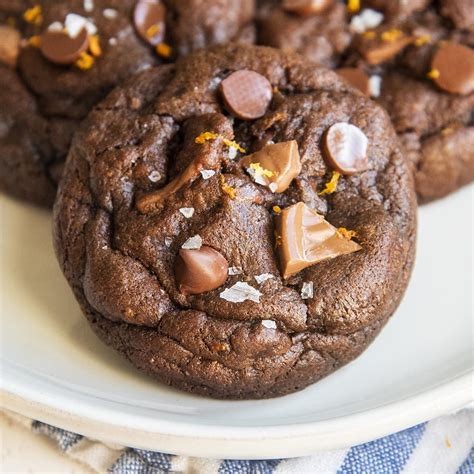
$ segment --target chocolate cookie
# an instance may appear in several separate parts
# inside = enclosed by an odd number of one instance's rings
[[[396,308],[407,285],[414,255],[416,206],[411,175],[385,110],[351,89],[331,71],[313,66],[302,58],[269,48],[238,45],[199,51],[175,63],[142,72],[118,88],[94,109],[73,139],[54,211],[54,242],[60,265],[93,329],[103,341],[125,355],[134,365],[162,382],[184,390],[220,398],[258,398],[282,395],[304,388],[355,358],[368,346]]]
[[[376,28],[368,28],[355,35],[352,45],[352,53],[348,55],[343,72],[351,83],[367,94],[368,76],[377,77],[380,84],[372,91],[373,95],[380,95],[379,101],[388,111],[408,155],[414,164],[416,185],[419,201],[426,202],[446,195],[474,180],[474,23],[474,7],[471,0],[460,0],[445,2],[405,2],[411,9],[394,9],[396,2],[383,2],[379,0],[370,4],[391,11]],[[352,75],[358,74],[357,81],[347,75],[349,70]]]
[[[335,67],[338,63],[340,56],[350,44],[351,34],[349,29],[348,12],[345,3],[339,0],[260,0],[258,7],[258,43],[264,45],[275,47],[290,51],[298,52],[314,62],[330,67]]]
[[[162,1],[158,0],[71,0],[67,1],[45,0],[40,2],[18,1],[14,2],[3,0],[0,4],[0,61],[3,71],[0,81],[0,189],[42,205],[51,206],[65,156],[74,130],[90,109],[116,85],[131,75],[160,62],[168,62],[197,48],[229,41],[253,41],[253,0],[231,0],[224,3],[219,0]],[[10,107],[18,102],[20,107]]]

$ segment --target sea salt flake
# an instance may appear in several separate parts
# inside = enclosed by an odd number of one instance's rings
[[[375,28],[381,24],[384,19],[384,15],[376,10],[370,9],[364,9],[359,15],[355,15],[351,20],[350,25],[350,31],[357,33],[363,33],[368,30]]]
[[[83,5],[84,10],[87,12],[91,12],[94,8],[94,4],[93,0],[84,0]]]
[[[369,93],[371,97],[376,98],[380,96],[382,80],[381,76],[376,75],[372,75],[369,79],[369,83],[368,85],[369,89]]]
[[[172,243],[172,239],[169,237],[165,237],[164,240],[165,245],[168,247],[170,247],[171,243]]]
[[[228,275],[238,275],[242,273],[242,268],[233,266],[228,268]]]
[[[228,158],[232,160],[236,158],[238,150],[234,147],[229,147],[228,152]]]
[[[261,323],[265,328],[272,329],[276,329],[277,327],[276,322],[272,320],[262,320]]]
[[[107,8],[103,10],[103,16],[108,19],[115,19],[118,15],[118,14],[117,10],[111,8]]]
[[[183,243],[182,248],[191,250],[194,249],[200,249],[202,246],[202,239],[199,234],[197,234],[189,238]]]
[[[302,299],[309,299],[313,297],[313,293],[314,287],[313,282],[303,282],[302,288],[301,291],[301,295]]]
[[[258,284],[260,284],[269,279],[274,278],[274,275],[270,273],[265,273],[258,275],[254,276],[254,277]]]
[[[63,31],[64,27],[64,26],[61,22],[57,21],[55,21],[49,25],[47,29],[48,31],[59,32]]]
[[[161,174],[158,171],[154,170],[148,176],[149,180],[154,183],[158,182],[161,178]]]
[[[221,298],[230,302],[237,303],[244,302],[245,300],[249,300],[258,303],[260,302],[260,297],[262,294],[256,289],[245,282],[237,282],[231,287],[227,289],[220,293],[220,298]]]
[[[180,208],[179,210],[184,217],[187,218],[191,218],[193,215],[195,211],[195,209],[191,207],[192,208]]]
[[[69,36],[74,38],[77,37],[80,32],[85,27],[89,35],[95,35],[97,32],[97,28],[94,23],[90,20],[78,14],[71,13],[66,16],[64,24]]]
[[[215,171],[213,170],[205,170],[207,169],[199,171],[201,174],[203,179],[206,180],[210,178],[215,175]]]
[[[260,173],[258,173],[256,169],[248,167],[247,170],[248,173],[251,177],[255,183],[265,186],[269,183],[268,182],[265,176]]]
[[[109,45],[113,46],[117,45],[117,39],[113,37],[110,37],[108,41]]]
[[[278,187],[276,183],[270,183],[268,187],[269,187],[270,190],[274,193],[276,192],[277,188]]]

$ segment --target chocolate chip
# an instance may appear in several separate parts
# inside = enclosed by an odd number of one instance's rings
[[[455,43],[444,43],[437,51],[433,57],[431,66],[433,71],[437,71],[434,82],[442,89],[448,92],[465,95],[469,94],[474,91],[474,52],[471,48]]]
[[[41,46],[40,46],[43,56],[53,63],[62,64],[72,64],[78,59],[83,52],[87,50],[89,42],[89,37],[86,29],[82,28],[78,34],[74,37],[69,36],[65,31],[46,30],[41,37]]]
[[[244,120],[252,120],[260,117],[264,115],[272,99],[272,87],[269,81],[263,76],[253,71],[247,70],[241,70],[233,73],[221,82],[220,89],[227,109],[235,116]]]
[[[203,293],[217,288],[223,284],[226,280],[228,275],[228,265],[227,261],[222,254],[210,247],[206,246],[200,248],[190,250],[181,248],[175,262],[175,278],[180,292],[186,295],[197,294]]]
[[[384,36],[384,34],[390,33],[390,29],[375,39],[368,39],[364,38],[364,35],[360,35],[355,41],[355,46],[364,59],[371,65],[376,65],[387,61],[393,58],[406,47],[413,42],[413,38],[402,33],[399,36],[395,35],[391,35]],[[381,39],[385,37],[386,39]]]
[[[260,177],[267,186],[273,184],[272,191],[280,193],[286,190],[289,186],[291,182],[301,171],[301,165],[297,142],[294,140],[290,141],[266,145],[260,150],[244,158],[240,164],[247,168],[258,163],[259,167],[253,168],[255,173],[262,172]],[[266,176],[264,172],[269,172]]]
[[[302,15],[308,15],[321,13],[329,8],[333,4],[333,0],[283,0],[283,9]]]
[[[17,60],[19,52],[20,46],[20,33],[14,28],[7,25],[0,25],[0,62],[12,67],[15,67]]]
[[[134,21],[135,27],[140,36],[147,42],[152,45],[155,46],[164,41],[166,26],[165,27],[166,12],[166,8],[160,0],[141,0],[136,3],[134,14]]]
[[[336,69],[336,73],[344,79],[354,87],[361,91],[363,93],[368,96],[370,95],[369,81],[369,77],[362,69],[348,67],[344,68]]]
[[[357,243],[344,237],[328,222],[314,210],[306,206],[302,201],[283,210],[276,220],[276,230],[279,237],[279,252],[282,274],[285,279],[316,263],[360,250],[362,248]]]
[[[326,132],[323,137],[323,148],[325,159],[331,167],[342,174],[349,175],[364,171],[368,168],[368,161],[367,152],[368,140],[365,134],[356,126],[344,122],[340,122],[331,126]]]

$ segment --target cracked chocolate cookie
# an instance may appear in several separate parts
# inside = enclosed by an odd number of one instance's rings
[[[31,1],[0,1],[0,190],[41,205],[50,206],[53,201],[58,180],[73,132],[94,104],[100,100],[116,85],[133,74],[161,62],[168,62],[197,48],[229,41],[253,41],[253,0],[206,0],[164,1],[156,0],[82,0],[29,2]]]
[[[385,110],[347,86],[334,72],[314,66],[301,57],[270,48],[234,45],[196,52],[174,64],[151,68],[130,79],[95,107],[73,139],[54,210],[54,242],[60,265],[84,313],[97,335],[141,370],[166,384],[201,395],[235,399],[274,397],[302,389],[354,359],[368,346],[395,310],[405,290],[414,258],[416,206],[412,175]]]
[[[354,38],[341,75],[365,93],[371,93],[387,109],[408,156],[413,164],[419,202],[427,202],[444,196],[473,181],[474,171],[474,6],[471,0],[459,0],[440,2],[391,2],[378,0],[364,3],[379,8],[379,12],[367,9],[360,11],[359,31]],[[376,24],[366,24],[361,18],[381,14]],[[376,81],[369,92],[369,76]]]
[[[319,64],[329,67],[336,67],[341,55],[349,45],[351,41],[351,34],[349,28],[349,13],[344,2],[337,0],[260,0],[257,4],[258,43],[264,45],[280,48],[284,50],[296,52]]]

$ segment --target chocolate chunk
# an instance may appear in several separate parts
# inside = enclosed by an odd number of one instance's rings
[[[328,9],[334,2],[331,0],[283,0],[283,9],[302,15],[308,15],[321,13]]]
[[[342,174],[349,175],[364,171],[368,168],[368,163],[367,150],[368,140],[365,134],[356,126],[344,122],[340,122],[331,126],[325,133],[323,139],[323,148],[325,159],[331,167]]]
[[[373,39],[367,38],[362,35],[355,41],[356,48],[366,61],[371,65],[376,65],[392,59],[406,47],[413,42],[413,38],[397,30],[388,30],[381,33],[380,37]]]
[[[186,295],[197,294],[203,293],[218,288],[226,281],[228,273],[228,265],[227,261],[221,253],[210,247],[203,246],[199,249],[188,250],[186,249],[180,249],[175,264],[175,278],[180,292]]]
[[[302,201],[283,210],[276,221],[279,238],[279,251],[281,268],[283,277],[287,278],[316,263],[360,250],[362,248],[356,242],[344,238],[324,217],[305,205]]]
[[[444,43],[437,51],[434,55],[431,63],[432,71],[436,71],[435,82],[440,88],[448,92],[458,94],[467,95],[474,91],[474,52],[471,48],[455,43]]]
[[[142,38],[151,45],[156,46],[164,40],[166,28],[165,22],[166,16],[166,8],[160,0],[141,0],[136,3],[134,14],[134,24],[137,31]]]
[[[41,37],[41,51],[44,57],[50,61],[59,64],[72,64],[80,57],[81,53],[87,50],[89,42],[89,37],[86,29],[82,28],[80,32],[74,37],[69,36],[65,31],[46,30]]]
[[[359,68],[348,67],[344,68],[336,69],[336,73],[343,78],[353,86],[368,96],[370,95],[369,78],[365,72]]]
[[[241,70],[233,73],[221,82],[220,89],[226,106],[230,113],[239,118],[245,120],[251,120],[256,119],[264,115],[272,99],[272,87],[269,81],[262,75],[250,70]]]
[[[5,25],[0,25],[0,62],[15,68],[20,47],[20,34],[15,28]]]
[[[301,165],[297,142],[294,140],[290,141],[267,145],[257,152],[247,156],[240,163],[247,168],[253,165],[258,165],[253,169],[255,175],[260,174],[261,183],[271,187],[272,191],[280,193],[286,190],[289,186],[291,182],[301,171]]]

